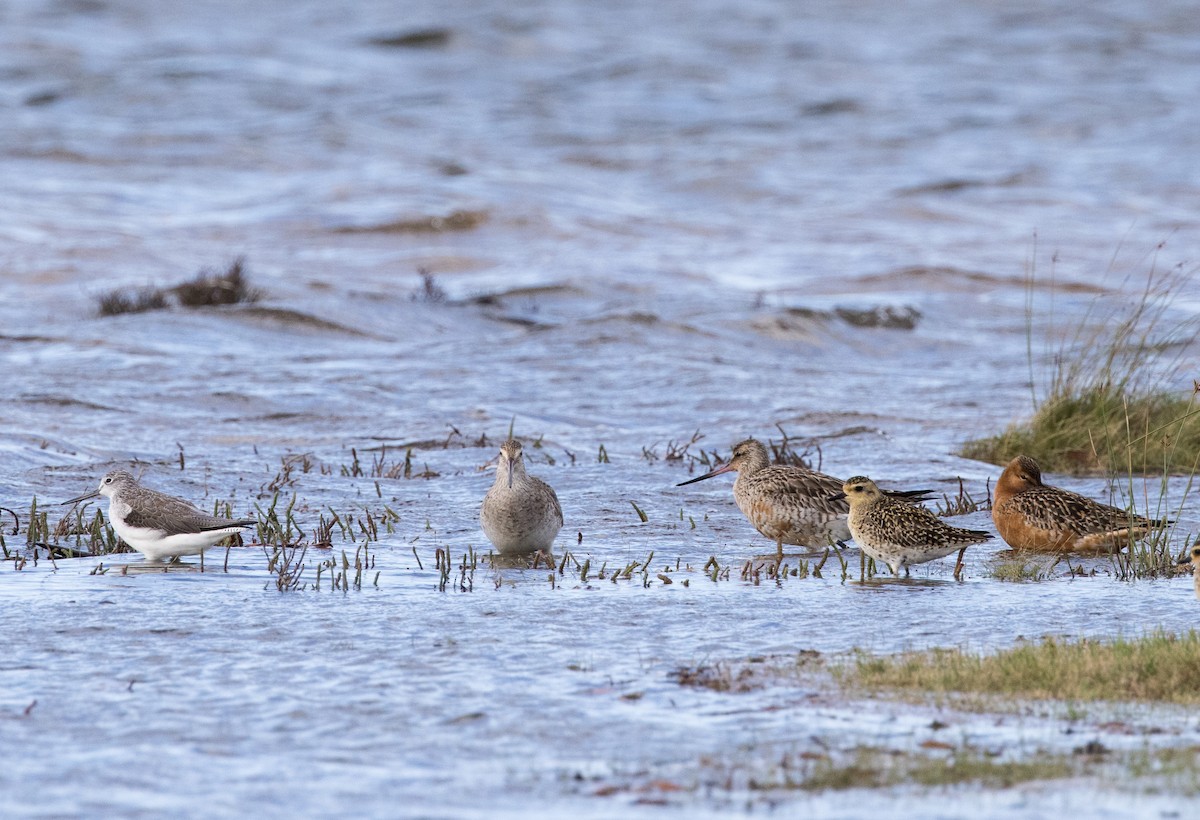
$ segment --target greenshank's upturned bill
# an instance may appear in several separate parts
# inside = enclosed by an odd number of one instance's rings
[[[255,519],[228,519],[206,514],[185,500],[140,486],[136,479],[125,470],[113,470],[104,476],[97,489],[62,503],[73,504],[99,495],[109,498],[109,518],[115,531],[124,541],[152,562],[200,553],[225,538],[257,523]]]
[[[1116,551],[1148,533],[1151,528],[1167,526],[1170,521],[1152,520],[1063,489],[1043,484],[1039,464],[1029,456],[1019,455],[1007,465],[996,485],[992,512],[993,520],[1002,538],[1014,549],[1059,552],[1095,552]]]
[[[848,524],[854,540],[867,555],[888,564],[893,573],[897,575],[902,566],[907,576],[909,566],[933,560],[993,538],[987,531],[962,529],[948,525],[928,509],[890,497],[881,491],[872,480],[862,475],[847,479],[842,492],[850,505]]]
[[[777,544],[777,557],[782,558],[784,544],[814,548],[830,547],[851,538],[847,518],[850,507],[844,499],[834,497],[841,492],[843,483],[840,479],[799,466],[770,464],[766,447],[752,437],[734,445],[730,462],[703,475],[678,484],[683,486],[736,470],[738,475],[733,486],[734,499],[738,507],[758,532]],[[898,491],[888,494],[916,501],[927,495],[927,491]]]
[[[520,441],[509,439],[502,445],[494,483],[485,496],[480,512],[480,523],[485,534],[500,554],[513,555],[541,551],[550,553],[553,542],[563,523],[562,511],[554,490],[542,480],[527,474]]]

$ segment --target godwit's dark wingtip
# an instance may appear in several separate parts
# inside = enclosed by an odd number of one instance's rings
[[[930,500],[935,496],[934,490],[922,489],[920,490],[885,490],[884,494],[890,497],[908,501],[918,502]]]

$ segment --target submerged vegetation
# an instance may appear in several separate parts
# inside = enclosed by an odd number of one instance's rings
[[[1156,714],[1144,707],[1163,705],[1166,720],[1176,720],[1177,707],[1200,703],[1200,634],[1194,631],[1179,635],[1158,631],[1134,639],[1064,641],[1052,638],[985,655],[957,649],[935,649],[880,656],[860,651],[830,656],[806,649],[793,656],[766,656],[678,669],[673,676],[677,684],[737,696],[775,686],[797,687],[809,698],[847,699],[841,708],[858,715],[879,695],[921,700],[949,694],[951,711],[940,705],[935,719],[883,747],[876,742],[840,742],[819,732],[789,749],[744,747],[701,758],[693,771],[675,772],[674,790],[708,789],[748,793],[894,788],[936,789],[964,785],[1000,790],[1021,783],[1084,777],[1124,791],[1163,791],[1191,795],[1200,793],[1200,746],[1152,745],[1151,737],[1170,737],[1154,724],[1133,725],[1108,708],[1119,703],[1136,703],[1143,718]],[[1096,734],[1082,742],[1060,744],[1057,750],[993,736],[991,741],[968,740],[968,726],[992,723],[992,715],[1026,708],[1030,700],[1066,703],[1063,738],[1082,729],[1080,702],[1103,702],[1092,721]],[[1147,737],[1142,746],[1108,748],[1106,735],[1137,734]],[[602,785],[597,795],[646,789],[635,783]]]
[[[721,792],[742,794],[748,799],[773,801],[784,792],[836,792],[850,790],[896,788],[929,790],[968,786],[992,790],[1005,789],[1021,784],[1086,779],[1110,789],[1136,793],[1170,792],[1190,796],[1200,792],[1200,749],[1193,747],[1142,748],[1131,750],[1112,749],[1094,740],[1064,751],[983,745],[928,738],[913,749],[865,744],[831,750],[825,740],[814,736],[812,745],[783,752],[751,746],[698,759],[695,769],[674,770],[672,777],[657,776],[650,780],[641,772],[622,777],[594,778],[590,790],[594,797],[640,795],[639,802],[668,803],[667,796],[701,791],[709,795]],[[587,781],[581,773],[572,779]]]
[[[1190,386],[1180,381],[1183,362],[1200,341],[1200,320],[1174,321],[1171,308],[1180,291],[1191,283],[1196,271],[1177,268],[1165,274],[1152,267],[1136,301],[1103,311],[1099,297],[1079,324],[1064,334],[1051,354],[1053,370],[1041,397],[1034,390],[1034,415],[997,435],[967,442],[960,455],[1003,465],[1020,453],[1034,457],[1047,472],[1124,475],[1164,472],[1193,475],[1200,466],[1200,381],[1193,378]],[[1031,384],[1035,384],[1032,330],[1035,283],[1032,273],[1027,288]]]
[[[1066,754],[1035,753],[1024,759],[1004,759],[986,750],[967,745],[955,746],[939,741],[931,741],[925,749],[915,752],[871,746],[860,746],[840,754],[813,752],[781,756],[776,763],[746,774],[745,788],[756,791],[772,790],[835,791],[854,789],[878,789],[907,784],[929,788],[969,784],[993,788],[1007,788],[1019,783],[1063,779],[1084,773],[1083,761]]]
[[[740,793],[837,791],[853,789],[935,789],[966,785],[998,790],[1022,783],[1082,777],[1124,791],[1200,794],[1200,745],[1159,744],[1150,737],[1171,737],[1155,724],[1131,724],[1111,708],[1120,704],[1138,704],[1137,712],[1144,720],[1157,713],[1176,721],[1179,708],[1200,704],[1200,634],[1192,631],[1177,635],[1159,630],[1134,639],[1064,641],[1051,638],[984,655],[959,649],[934,649],[883,656],[860,651],[828,656],[812,650],[681,668],[672,675],[679,685],[737,696],[779,685],[801,690],[809,698],[844,700],[843,709],[857,715],[880,695],[922,701],[950,695],[949,703],[937,706],[937,718],[885,746],[872,742],[840,742],[818,731],[789,749],[744,747],[701,758],[693,770],[676,771],[670,790],[714,789]],[[993,735],[991,741],[968,740],[968,726],[992,723],[994,714],[1029,708],[1029,701],[1065,703],[1063,738],[1090,724],[1096,733],[1082,742],[1032,746]],[[646,791],[647,786],[634,782],[602,785],[596,795]],[[1141,747],[1106,746],[1109,735],[1144,734]],[[1095,703],[1098,714],[1084,725],[1080,702]]]
[[[238,257],[222,272],[203,270],[192,279],[167,288],[147,287],[131,290],[113,290],[100,295],[98,299],[98,312],[101,317],[166,309],[173,304],[189,308],[209,307],[256,302],[262,297],[261,291],[250,286],[245,274],[244,258]]]

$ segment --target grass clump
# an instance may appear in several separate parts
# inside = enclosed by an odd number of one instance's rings
[[[166,296],[159,288],[147,287],[128,292],[117,290],[111,291],[101,295],[98,301],[98,312],[100,316],[111,316],[130,313],[137,313],[165,309],[169,306]]]
[[[1190,396],[1161,393],[1130,393],[1124,388],[1108,384],[1094,384],[1048,398],[1029,421],[1012,426],[999,435],[967,442],[960,452],[965,457],[1003,465],[1019,454],[1032,455],[1045,471],[1078,474],[1149,473],[1164,469],[1171,473],[1193,474],[1200,463],[1200,409],[1195,401],[1200,385],[1194,385]]]
[[[147,287],[131,291],[116,290],[101,294],[98,300],[98,312],[101,317],[168,309],[173,303],[183,307],[197,308],[256,302],[262,297],[261,291],[250,286],[245,274],[244,259],[238,258],[232,262],[224,272],[202,271],[193,279],[172,287],[163,288]]]
[[[1193,474],[1200,463],[1200,408],[1196,402],[1200,382],[1183,380],[1190,351],[1200,342],[1200,322],[1194,317],[1175,322],[1171,317],[1174,300],[1190,284],[1197,271],[1177,268],[1163,274],[1153,265],[1134,301],[1106,309],[1098,296],[1075,327],[1067,331],[1050,354],[1053,372],[1040,400],[1034,388],[1034,414],[1029,420],[1016,423],[1002,433],[965,443],[961,455],[1002,465],[1021,453],[1035,458],[1046,472],[1107,475],[1158,472]],[[1034,385],[1033,303],[1037,283],[1031,273],[1027,287],[1028,344],[1031,381]]]
[[[1112,700],[1190,704],[1200,703],[1200,635],[1194,630],[1178,636],[1161,630],[1133,639],[1063,641],[1051,638],[983,656],[958,649],[936,649],[883,657],[860,653],[833,672],[843,682],[873,689],[917,690],[921,692],[976,693],[1076,701]]]
[[[194,308],[257,302],[262,294],[248,284],[245,274],[243,257],[234,260],[224,272],[202,271],[193,279],[180,284],[171,289],[181,306]]]
[[[447,294],[434,277],[433,273],[421,267],[417,272],[422,281],[421,287],[410,295],[410,300],[436,304],[447,302]]]

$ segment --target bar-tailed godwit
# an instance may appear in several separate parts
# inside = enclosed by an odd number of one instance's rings
[[[199,554],[223,539],[258,523],[255,519],[228,519],[206,514],[186,500],[143,487],[131,474],[123,470],[113,470],[104,476],[97,489],[62,503],[73,504],[99,495],[109,499],[109,519],[119,537],[150,561],[177,560],[180,556]]]
[[[1014,549],[1059,552],[1090,552],[1118,550],[1133,539],[1142,537],[1152,528],[1165,526],[1170,522],[1152,520],[1099,502],[1073,492],[1043,484],[1039,466],[1035,460],[1020,454],[1007,465],[995,487],[992,516],[1001,537]]]
[[[561,507],[554,491],[547,483],[526,473],[521,442],[510,438],[502,445],[494,483],[485,496],[480,511],[480,523],[485,534],[500,554],[512,555],[543,551],[549,553],[555,538],[563,524]]]
[[[736,504],[757,531],[777,544],[777,558],[782,558],[784,544],[817,548],[835,545],[851,537],[846,521],[850,508],[846,500],[832,498],[843,489],[841,480],[819,472],[792,465],[771,465],[766,447],[751,437],[735,445],[729,462],[707,473],[676,485],[684,486],[732,471],[739,473],[732,488]],[[916,501],[927,495],[927,491],[899,491],[892,494]]]
[[[891,498],[880,490],[872,480],[861,475],[846,480],[841,492],[850,504],[848,523],[853,538],[865,553],[888,564],[893,573],[897,575],[902,566],[907,576],[909,566],[930,561],[992,538],[991,534],[984,531],[963,529],[948,525],[926,508]]]

